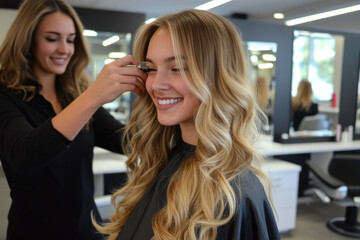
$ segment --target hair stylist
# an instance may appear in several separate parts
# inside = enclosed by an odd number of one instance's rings
[[[7,239],[68,239],[102,239],[101,235],[95,232],[90,216],[92,211],[100,219],[93,197],[94,191],[92,164],[94,145],[116,152],[122,152],[121,134],[118,130],[122,127],[101,105],[114,100],[128,90],[140,95],[146,91],[141,80],[146,79],[146,74],[137,68],[121,67],[125,65],[138,63],[131,55],[117,60],[105,66],[97,78],[91,85],[86,73],[89,58],[82,34],[83,26],[73,8],[62,0],[26,0],[22,4],[14,21],[9,30],[0,50],[0,158],[11,192],[12,202],[8,217]]]

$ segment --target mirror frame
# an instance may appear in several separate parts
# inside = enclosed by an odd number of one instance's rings
[[[356,134],[356,121],[358,105],[358,101],[360,101],[360,99],[358,99],[359,95],[357,94],[357,99],[355,107],[355,112],[354,123],[353,127],[354,125],[354,133],[353,131],[354,140],[359,140],[360,138],[360,133]],[[356,92],[358,93],[359,89],[358,89],[360,82],[360,52],[359,50],[359,54],[358,59],[359,59],[358,68],[358,84],[356,89],[358,90]]]

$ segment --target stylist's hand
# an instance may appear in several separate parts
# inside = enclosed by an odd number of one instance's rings
[[[113,101],[125,92],[130,91],[138,95],[144,95],[146,91],[145,86],[145,81],[147,77],[147,74],[141,70],[135,67],[124,67],[124,65],[136,65],[140,63],[132,56],[130,55],[125,57],[118,59],[110,63],[105,65],[97,77],[88,90],[94,98],[98,100],[100,105]]]

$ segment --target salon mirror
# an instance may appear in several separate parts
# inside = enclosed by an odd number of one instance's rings
[[[359,136],[360,134],[360,64],[359,66],[359,73],[358,78],[357,99],[356,113],[355,124],[355,135]],[[360,53],[359,55],[359,60],[360,58]]]
[[[292,96],[291,113],[291,120],[289,134],[291,138],[318,137],[331,137],[335,136],[338,121],[342,66],[344,42],[344,37],[340,35],[336,35],[325,33],[321,33],[305,31],[294,31],[293,52],[292,77],[291,98]],[[299,97],[295,98],[298,92],[302,91],[299,85],[302,80],[306,80],[311,83],[312,94],[311,101],[313,104],[310,109],[299,111],[294,109],[297,103],[306,101]],[[318,111],[315,110],[316,104]]]
[[[88,40],[90,45],[90,62],[88,68],[88,72],[90,77],[94,80],[103,68],[105,64],[130,54],[131,48],[131,37],[132,37],[130,33],[124,33],[102,32],[97,31],[85,30],[84,33]],[[121,97],[110,103],[103,105],[103,107],[109,111],[116,119],[125,124],[129,116],[130,112],[130,92],[125,92]]]
[[[248,79],[253,87],[254,87],[255,93],[259,106],[265,114],[267,118],[268,122],[264,125],[262,130],[263,134],[269,135],[273,135],[273,121],[275,89],[275,71],[276,61],[277,43],[271,42],[247,41],[246,45],[248,61]]]

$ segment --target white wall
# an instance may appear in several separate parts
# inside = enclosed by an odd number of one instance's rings
[[[11,201],[10,196],[10,191],[5,177],[3,171],[2,173],[2,168],[0,165],[0,240],[5,240],[6,236],[7,222],[7,216]],[[9,28],[17,13],[17,10],[5,9],[0,9],[0,44],[2,43],[6,35]]]
[[[0,9],[0,44],[2,43],[9,28],[16,15],[18,10],[6,9]]]
[[[5,240],[6,236],[7,224],[8,224],[7,217],[9,209],[11,202],[9,186],[8,185],[6,179],[2,170],[2,167],[0,167],[0,240]]]

